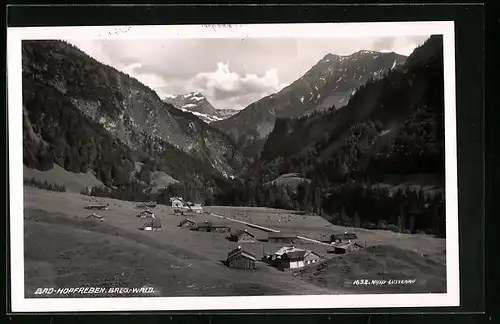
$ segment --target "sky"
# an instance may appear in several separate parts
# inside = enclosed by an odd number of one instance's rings
[[[407,56],[429,36],[404,36],[406,37],[336,38],[203,38],[195,39],[87,39],[67,40],[89,55],[100,61],[134,77],[157,92],[161,98],[174,94],[184,94],[190,92],[201,92],[216,109],[241,109],[263,97],[277,92],[300,77],[327,54],[348,55],[360,50],[368,50],[386,52],[394,52]]]

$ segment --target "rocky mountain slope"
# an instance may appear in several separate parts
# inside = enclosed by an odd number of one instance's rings
[[[213,125],[228,134],[234,139],[241,150],[248,155],[259,153],[266,138],[272,130],[276,118],[285,117],[298,117],[318,111],[325,111],[334,107],[339,108],[346,105],[358,87],[370,80],[377,79],[383,76],[392,69],[400,65],[405,61],[406,57],[395,53],[382,53],[370,51],[359,51],[348,56],[341,56],[328,54],[315,65],[300,78],[277,93],[266,97],[248,106],[240,112],[222,121],[214,122]]]
[[[135,79],[113,68],[100,63],[70,44],[60,41],[23,41],[23,83],[26,118],[34,127],[29,131],[46,141],[47,134],[37,126],[43,120],[47,127],[66,127],[56,115],[52,120],[43,119],[47,117],[34,107],[34,101],[41,105],[46,105],[56,97],[64,98],[65,104],[78,111],[103,128],[105,132],[133,151],[140,151],[146,141],[151,141],[157,144],[166,143],[195,158],[208,163],[223,174],[233,174],[240,164],[240,156],[231,139],[226,135],[208,125],[189,113],[185,113],[162,101],[155,92]],[[63,143],[71,150],[81,150],[73,143]]]

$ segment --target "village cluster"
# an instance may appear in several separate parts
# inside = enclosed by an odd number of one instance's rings
[[[299,242],[305,239],[332,247],[327,253],[342,254],[362,249],[361,245],[356,242],[358,238],[355,233],[341,233],[331,234],[327,242],[322,242],[299,236],[295,233],[287,233],[246,222],[218,216],[224,219],[244,224],[247,226],[268,232],[267,242],[272,243],[285,244],[273,253],[265,253],[260,261],[264,262],[281,270],[298,270],[318,263],[324,258],[311,250],[294,247],[294,243]],[[255,241],[256,236],[248,229],[231,230],[230,226],[221,222],[214,222],[210,221],[196,222],[192,219],[186,217],[176,226],[188,228],[193,231],[217,233],[229,233],[228,240],[232,242],[246,243]],[[228,253],[225,265],[231,268],[250,270],[257,269],[258,260],[256,255],[239,246]],[[137,214],[138,218],[147,220],[140,228],[145,231],[158,231],[162,229],[162,220],[152,210],[157,206],[157,202],[148,202],[136,205],[137,209],[144,209]],[[174,211],[174,215],[197,214],[204,213],[201,204],[195,204],[180,197],[174,197],[169,200]],[[105,211],[109,209],[109,204],[101,205],[96,204],[84,208],[88,209]],[[103,222],[103,216],[93,213],[86,218],[99,222]]]

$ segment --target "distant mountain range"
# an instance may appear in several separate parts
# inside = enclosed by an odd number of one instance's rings
[[[191,113],[198,117],[205,122],[209,123],[222,120],[231,116],[239,112],[238,110],[232,109],[215,109],[206,98],[203,94],[196,92],[191,92],[186,94],[170,95],[165,97],[163,101],[170,104],[179,109],[183,111]]]
[[[251,104],[238,113],[224,120],[214,122],[213,126],[230,135],[235,141],[239,149],[249,157],[259,153],[266,138],[274,127],[275,119],[281,117],[298,117],[316,112],[326,111],[334,107],[338,109],[348,104],[350,98],[359,86],[370,80],[382,78],[387,72],[399,66],[406,61],[406,57],[395,53],[384,53],[362,50],[347,56],[328,54],[297,80],[277,93],[263,98],[256,102]]]

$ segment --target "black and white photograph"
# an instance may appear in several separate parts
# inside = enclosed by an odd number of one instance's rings
[[[351,23],[228,25],[47,27],[8,28],[8,39],[11,278],[13,308],[21,311],[188,310],[459,306],[459,282],[453,22],[394,22],[390,23]]]

